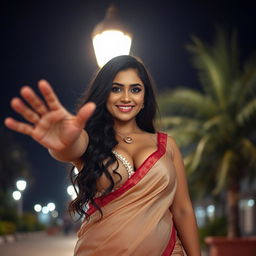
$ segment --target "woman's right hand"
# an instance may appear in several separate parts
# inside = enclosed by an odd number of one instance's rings
[[[24,86],[21,90],[21,98],[16,97],[11,100],[11,107],[24,118],[28,122],[21,122],[9,117],[5,119],[5,125],[10,129],[20,133],[26,134],[45,147],[52,151],[61,152],[59,151],[64,151],[76,143],[82,133],[87,121],[94,112],[96,105],[91,102],[86,104],[80,109],[76,115],[72,115],[62,106],[52,88],[48,82],[42,79],[38,84],[39,89],[43,97],[43,99],[38,96],[29,86]],[[28,103],[26,104],[22,101],[24,100]]]

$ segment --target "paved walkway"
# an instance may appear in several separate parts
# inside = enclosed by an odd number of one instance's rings
[[[72,256],[74,248],[76,241],[76,235],[71,235],[65,236],[61,234],[50,236],[46,234],[41,234],[40,236],[36,235],[32,237],[26,238],[16,241],[9,243],[4,244],[0,246],[0,255],[3,256]]]
[[[0,256],[73,256],[74,247],[77,240],[76,234],[65,236],[63,234],[59,234],[50,236],[45,233],[35,234],[31,236],[27,237],[21,238],[21,240],[11,242],[0,245]],[[208,256],[208,252],[202,252],[202,256]]]

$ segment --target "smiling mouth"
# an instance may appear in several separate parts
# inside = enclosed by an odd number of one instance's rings
[[[132,111],[132,110],[134,106],[130,105],[116,105],[117,108],[122,112],[128,112]]]

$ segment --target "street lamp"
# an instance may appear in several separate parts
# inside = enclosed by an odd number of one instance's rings
[[[48,214],[49,212],[49,210],[47,206],[43,206],[42,209],[42,213],[44,214]]]
[[[34,211],[36,212],[37,216],[37,220],[40,221],[40,214],[42,210],[42,206],[39,204],[35,204],[34,207]]]
[[[12,195],[15,201],[16,199],[16,201],[20,200],[21,196],[21,192],[19,191],[14,191],[12,194]]]
[[[47,204],[47,206],[50,212],[54,211],[56,207],[54,203],[51,202]]]
[[[19,191],[24,191],[26,187],[27,183],[25,180],[19,180],[16,182],[16,186]]]
[[[42,208],[43,207],[39,204],[35,204],[34,206],[34,210],[38,213],[41,212]]]
[[[77,195],[75,191],[75,189],[73,185],[69,185],[67,188],[67,192],[68,194],[71,198],[73,201],[77,196]]]
[[[96,25],[92,33],[92,40],[95,54],[97,61],[99,67],[101,67],[107,62],[114,57],[121,55],[129,55],[132,41],[132,35],[128,30],[121,22],[118,16],[117,8],[112,4],[107,10],[105,17],[102,22]]]
[[[16,200],[17,202],[17,208],[18,216],[22,216],[23,214],[23,201],[22,192],[26,189],[27,183],[25,180],[19,180],[16,182],[16,186],[18,190],[19,191],[14,191],[12,195],[15,201]]]

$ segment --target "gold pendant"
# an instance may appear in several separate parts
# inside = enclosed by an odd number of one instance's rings
[[[128,144],[129,144],[133,143],[133,139],[131,137],[127,136],[124,138],[123,137],[123,141],[127,143]]]

